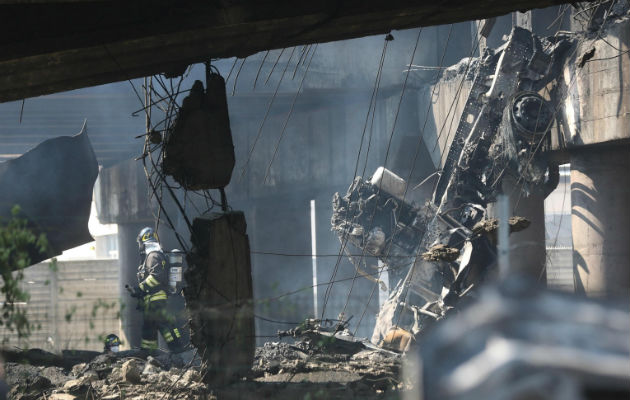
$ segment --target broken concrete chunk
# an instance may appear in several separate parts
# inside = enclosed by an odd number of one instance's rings
[[[122,376],[122,371],[121,367],[114,367],[111,372],[108,378],[108,381],[111,382],[119,381],[123,379]]]
[[[46,367],[41,370],[40,375],[50,380],[51,384],[55,386],[63,385],[66,382],[72,378],[67,376],[64,372],[63,368],[59,367]]]
[[[82,392],[83,380],[79,378],[80,379],[73,379],[66,382],[63,387],[63,390],[67,392],[74,393]]]
[[[460,252],[458,249],[449,247],[443,244],[439,244],[430,248],[428,252],[423,253],[421,257],[427,261],[445,261],[452,262],[456,261],[460,254]]]
[[[397,351],[402,352],[406,351],[414,340],[413,334],[401,328],[396,328],[391,330],[390,330],[383,340],[379,344],[380,347]]]
[[[133,384],[137,384],[141,382],[141,378],[142,370],[140,363],[136,360],[131,359],[122,364],[122,376],[125,381]]]
[[[63,386],[63,390],[68,393],[74,394],[85,393],[91,387],[91,383],[98,380],[98,374],[93,371],[88,371],[83,375],[76,379],[68,380]]]
[[[156,365],[149,362],[148,361],[145,365],[143,370],[142,371],[142,375],[153,375],[159,373],[161,369]]]
[[[508,222],[510,227],[510,233],[517,232],[521,231],[525,229],[530,225],[531,221],[523,217],[517,216],[512,216],[514,217],[510,217]]]
[[[20,382],[12,387],[7,398],[17,400],[34,400],[39,398],[41,394],[51,386],[51,382],[47,378],[37,375]]]
[[[29,220],[29,225],[38,233],[45,234],[51,249],[47,254],[34,248],[29,250],[30,262],[34,264],[68,249],[93,240],[87,228],[92,198],[92,191],[98,172],[98,164],[84,126],[80,134],[73,136],[64,136],[46,140],[19,157],[0,164],[0,217],[9,219],[13,205],[18,204],[21,208],[21,215]],[[59,356],[33,348],[52,365],[58,365]]]
[[[200,382],[201,378],[201,375],[197,371],[193,369],[188,369],[184,374],[181,379],[183,382],[187,383]]]
[[[54,393],[49,396],[48,397],[49,400],[73,400],[77,399],[77,397],[73,395],[66,393]],[[104,396],[103,399],[105,399]]]
[[[235,163],[234,147],[230,127],[225,90],[225,81],[219,74],[209,73],[207,83],[207,91],[201,82],[196,80],[188,95],[184,100],[175,123],[168,131],[164,147],[163,170],[186,188],[190,190],[213,189],[223,188],[229,184]]]
[[[72,367],[71,374],[76,377],[77,377],[84,373],[89,368],[87,363],[79,363]]]
[[[255,350],[255,326],[253,312],[253,289],[249,242],[244,214],[240,210],[221,214],[212,214],[194,219],[192,238],[193,248],[189,261],[189,270],[184,274],[189,286],[184,293],[188,310],[191,316],[191,343],[200,350],[204,360],[210,365],[206,379],[213,383],[222,384],[246,375],[251,368]]]
[[[478,235],[486,233],[488,234],[495,235],[498,228],[498,221],[495,217],[491,219],[485,219],[479,222],[473,227],[472,231],[474,235]],[[531,222],[527,219],[523,217],[518,216],[510,217],[508,223],[510,227],[510,233],[517,232],[521,231],[525,229],[529,226]]]

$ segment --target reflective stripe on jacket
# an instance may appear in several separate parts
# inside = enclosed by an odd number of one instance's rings
[[[155,293],[145,295],[143,299],[145,304],[149,304],[151,302],[161,300],[167,300],[167,295],[165,291],[161,290]]]
[[[146,255],[145,262],[140,267],[138,273],[138,286],[142,292],[150,294],[159,292],[168,289],[168,265],[166,257],[162,251],[154,251]]]

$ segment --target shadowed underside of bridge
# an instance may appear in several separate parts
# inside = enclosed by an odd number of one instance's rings
[[[378,1],[370,0],[325,1],[249,0],[195,0],[184,2],[173,0],[135,1],[95,0],[0,0],[0,102],[8,101],[166,72],[176,73],[189,64],[204,61],[210,58],[243,57],[263,50],[359,37],[387,32],[391,30],[450,23],[502,15],[512,11],[545,7],[566,2],[566,0],[476,0],[446,0],[438,2],[403,0]]]

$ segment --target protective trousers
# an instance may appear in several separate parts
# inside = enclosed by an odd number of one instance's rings
[[[178,353],[185,350],[181,332],[179,328],[175,326],[175,317],[170,314],[167,309],[167,303],[166,298],[146,302],[144,309],[144,319],[142,329],[142,335],[141,348],[146,349],[158,349],[158,331],[162,334],[171,352]]]

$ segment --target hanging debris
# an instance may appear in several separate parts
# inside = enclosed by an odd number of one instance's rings
[[[547,146],[547,134],[553,122],[553,106],[537,93],[557,75],[563,54],[571,44],[569,40],[559,36],[547,41],[520,27],[515,27],[505,45],[495,51],[487,49],[477,63],[475,77],[431,201],[421,207],[404,202],[405,182],[387,170],[379,169],[369,183],[357,177],[343,198],[336,194],[333,200],[333,228],[342,240],[362,249],[365,255],[376,256],[401,278],[380,311],[371,342],[403,350],[413,338],[453,309],[462,297],[471,293],[496,266],[496,236],[497,220],[489,218],[486,208],[500,192],[502,180],[508,177],[520,183],[519,188],[524,195],[545,184],[547,176],[552,177],[554,169],[549,166],[542,150]],[[509,220],[512,233],[524,229],[530,224],[522,217],[514,217]],[[400,332],[413,336],[401,347],[403,336]],[[363,255],[352,260],[356,264],[365,263]],[[397,346],[390,345],[394,337],[399,337]]]
[[[164,147],[163,172],[171,176],[187,190],[203,190],[223,188],[229,184],[235,161],[234,149],[230,126],[224,79],[216,72],[211,71],[208,64],[206,74],[206,87],[205,91],[201,81],[195,81],[188,96],[184,99],[173,127],[167,132]]]
[[[50,245],[51,254],[42,254],[34,248],[30,252],[30,262],[34,264],[47,258],[60,254],[64,251],[93,240],[88,230],[88,224],[94,183],[98,174],[98,163],[84,125],[80,133],[74,136],[64,136],[46,140],[16,159],[0,163],[0,219],[7,221],[11,216],[11,209],[16,205],[20,207],[20,216],[29,221],[29,226],[37,232],[45,235]]]
[[[521,183],[520,190],[526,195],[535,187],[544,185],[546,172],[550,170],[542,150],[546,145],[546,134],[553,121],[550,104],[536,93],[549,83],[557,73],[565,50],[570,46],[570,41],[555,37],[552,42],[541,39],[526,29],[515,27],[505,45],[496,51],[486,50],[482,57],[441,175],[428,208],[433,214],[428,223],[422,240],[418,242],[418,252],[426,252],[426,249],[449,248],[453,257],[446,259],[429,255],[416,259],[403,282],[396,288],[379,314],[372,340],[377,341],[386,336],[390,330],[402,327],[418,335],[437,320],[442,318],[458,303],[460,298],[472,291],[496,266],[496,242],[492,235],[480,235],[474,230],[477,224],[488,218],[486,208],[501,190],[500,182],[510,175]],[[527,227],[528,221],[517,218],[510,223],[512,232]],[[459,250],[461,256],[456,259],[454,250]]]
[[[427,210],[403,200],[406,182],[390,171],[381,167],[370,181],[365,181],[358,176],[343,197],[336,193],[333,200],[332,230],[337,233],[346,252],[350,255],[352,246],[364,250],[364,255],[378,258],[389,267],[390,281],[394,285],[404,277],[416,254],[416,248],[426,229],[427,219]],[[365,271],[360,265],[365,262],[365,257],[357,257],[356,252],[348,258],[359,269]]]

